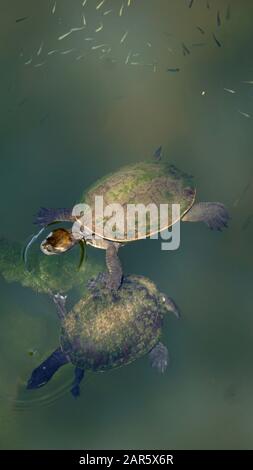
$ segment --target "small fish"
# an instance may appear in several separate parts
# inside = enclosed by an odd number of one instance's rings
[[[84,38],[85,41],[91,41],[95,39],[91,37],[90,37]]]
[[[88,0],[83,0],[82,6],[84,7],[86,5],[87,1]]]
[[[70,31],[58,37],[59,42],[60,41],[69,36],[72,32],[71,29]]]
[[[167,72],[170,72],[175,73],[180,71],[180,68],[169,68],[168,67]]]
[[[55,14],[57,3],[58,2],[55,2],[53,7],[52,10],[52,14]]]
[[[160,161],[162,157],[162,146],[161,146],[154,152],[153,157],[158,161]]]
[[[38,63],[33,66],[37,68],[39,67],[41,67],[45,64],[45,60],[44,62]]]
[[[85,55],[80,55],[76,57],[76,61],[77,59],[78,61],[85,57]]]
[[[202,96],[205,96],[206,95],[206,91],[204,89],[201,93]]]
[[[22,22],[28,19],[29,17],[30,16],[27,16],[19,18],[16,19],[16,23]]]
[[[145,43],[147,44],[147,46],[151,48],[152,46],[150,42]]]
[[[111,9],[109,10],[108,10],[103,13],[104,15],[105,16],[109,14],[114,10]]]
[[[253,84],[253,80],[251,81],[244,81],[241,83],[249,84]]]
[[[119,14],[120,18],[123,14],[124,6],[124,3],[123,3],[120,9]]]
[[[184,43],[182,43],[183,54],[185,55],[189,55],[190,53],[190,51]]]
[[[220,13],[218,10],[217,15],[217,26],[220,27],[221,25],[221,20]]]
[[[48,52],[48,55],[51,55],[59,51],[57,50],[52,50]]]
[[[222,47],[221,43],[220,42],[217,38],[213,32],[212,35],[215,42],[218,47]]]
[[[75,50],[73,47],[72,49],[68,49],[64,51],[61,52],[62,55],[66,55],[74,51]]]
[[[194,0],[190,0],[189,4],[189,8],[191,8],[193,6]]]
[[[125,61],[126,66],[129,62],[132,52],[130,50]]]
[[[128,35],[128,31],[126,31],[122,37],[120,41],[121,45],[123,43]]]
[[[92,46],[92,50],[96,50],[101,48],[107,45],[105,44],[99,44],[101,45]]]
[[[225,88],[223,89],[229,93],[234,94],[236,93],[236,91],[232,89]]]
[[[30,59],[26,62],[25,61],[25,65],[30,65],[32,62],[32,58]]]
[[[99,27],[95,30],[96,33],[101,31],[103,28],[103,24],[101,23]]]
[[[156,73],[157,71],[157,62],[154,62],[153,65],[153,72]]]
[[[229,21],[231,17],[231,8],[230,3],[227,8],[226,15],[226,20]]]
[[[197,28],[200,32],[203,36],[205,33],[205,31],[199,26],[197,26]]]
[[[128,2],[127,6],[130,7],[131,3],[131,0],[128,0]]]
[[[39,56],[41,54],[44,44],[43,42],[42,42],[37,52],[37,56]]]
[[[98,10],[102,7],[106,0],[103,0],[96,6],[96,10]]]
[[[131,65],[142,65],[138,62],[131,62]]]
[[[19,102],[18,105],[18,106],[22,106],[23,105],[28,101],[28,98],[25,98]]]
[[[74,32],[79,31],[84,29],[84,27],[77,27],[75,28],[71,28],[70,31],[69,31],[66,33],[58,37],[59,42],[60,41],[72,34]]]
[[[86,19],[84,14],[82,15],[83,25],[86,26],[87,22],[86,24]]]
[[[250,118],[251,117],[250,114],[246,113],[247,112],[243,112],[239,110],[238,111],[239,113],[246,118]]]

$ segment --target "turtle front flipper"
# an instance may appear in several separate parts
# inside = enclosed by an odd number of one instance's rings
[[[114,243],[112,242],[108,242],[108,245],[106,251],[106,263],[109,273],[109,275],[107,281],[107,287],[112,290],[118,290],[121,285],[122,279],[122,268],[120,260],[118,256],[118,254],[119,244]]]
[[[223,228],[228,226],[228,222],[230,218],[229,214],[227,210],[223,204],[218,202],[201,202],[194,204],[191,208],[182,219],[183,221],[192,222],[203,222],[212,230],[216,230],[221,231]]]
[[[80,384],[84,377],[84,369],[77,367],[76,366],[75,373],[75,377],[72,385],[71,392],[74,398],[78,398],[80,395]]]
[[[66,208],[60,208],[56,209],[48,208],[40,208],[40,209],[36,215],[34,223],[39,226],[44,227],[56,222],[60,222],[64,221],[73,222],[76,220],[74,216],[72,216],[72,209]]]
[[[149,356],[150,362],[152,367],[157,369],[159,372],[164,373],[168,365],[169,359],[169,355],[167,347],[165,346],[160,342],[150,351]]]
[[[49,381],[59,368],[69,362],[66,356],[62,351],[61,348],[58,348],[39,366],[33,371],[31,376],[27,384],[27,389],[31,390],[32,389],[36,389],[41,387],[45,385]]]

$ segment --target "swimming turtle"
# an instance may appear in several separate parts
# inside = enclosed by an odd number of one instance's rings
[[[74,235],[72,231],[64,231],[64,241],[58,229],[51,233],[41,244],[42,252],[48,255],[58,254],[67,251],[82,240],[95,247],[106,250],[106,262],[110,275],[108,279],[108,288],[118,289],[121,283],[122,275],[122,269],[118,254],[118,248],[128,242],[156,234],[170,227],[176,221],[172,219],[172,204],[180,204],[180,217],[182,221],[194,222],[203,221],[209,228],[219,230],[227,226],[229,215],[223,204],[216,202],[205,202],[195,203],[196,190],[191,177],[174,166],[160,161],[148,161],[127,166],[101,179],[85,192],[80,199],[80,203],[84,203],[94,211],[96,204],[96,196],[102,196],[104,207],[115,203],[123,208],[124,226],[121,233],[115,231],[113,237],[105,234],[104,227],[108,219],[104,214],[100,218],[95,214],[92,220],[92,228],[87,229],[88,223],[80,222],[79,238]],[[153,226],[150,218],[139,223],[146,227],[135,226],[130,232],[127,220],[128,209],[129,205],[143,205],[147,207],[151,203],[160,208],[162,204],[167,204],[168,210],[167,222],[162,226]],[[55,222],[68,221],[73,223],[79,219],[72,209],[51,209],[41,208],[34,222],[43,227]],[[140,235],[144,229],[144,235]]]
[[[32,373],[27,385],[27,389],[36,389],[46,384],[60,367],[70,362],[75,366],[75,377],[71,392],[76,397],[80,392],[79,386],[86,370],[103,371],[129,364],[148,352],[152,367],[157,368],[160,372],[164,372],[168,364],[168,350],[160,341],[162,323],[164,314],[171,312],[179,316],[178,308],[172,299],[159,292],[155,284],[145,277],[132,275],[124,277],[121,287],[118,291],[109,290],[106,286],[106,276],[102,274],[90,282],[88,292],[74,307],[68,314],[65,307],[66,297],[57,293],[53,298],[61,323],[60,346],[38,367]]]

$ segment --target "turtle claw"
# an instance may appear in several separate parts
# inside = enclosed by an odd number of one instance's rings
[[[87,288],[95,298],[99,298],[102,297],[103,293],[107,292],[108,290],[107,285],[109,273],[102,272],[97,275],[97,276],[90,279],[87,284]]]
[[[150,362],[152,367],[157,369],[160,373],[164,373],[168,365],[169,361],[169,356],[167,347],[165,346],[160,342],[150,351],[149,356]]]
[[[92,292],[98,288],[105,285],[108,274],[103,272],[100,272],[96,277],[92,277],[89,281],[88,279],[87,286],[88,290],[92,291]]]

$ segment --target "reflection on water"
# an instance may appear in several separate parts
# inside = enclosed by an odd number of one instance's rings
[[[1,220],[0,281],[0,448],[252,448],[253,427],[251,418],[253,387],[252,360],[252,151],[253,80],[252,59],[252,20],[253,6],[251,0],[214,0],[207,2],[189,2],[185,0],[107,0],[98,8],[99,1],[88,0],[83,7],[81,0],[54,2],[12,1],[3,0],[2,40],[0,44],[2,64],[1,106],[0,213]],[[70,307],[84,292],[86,279],[104,268],[104,253],[88,247],[88,261],[78,273],[79,254],[77,250],[57,258],[36,254],[39,244],[35,243],[29,256],[30,273],[24,274],[20,253],[28,237],[34,232],[33,217],[40,207],[72,207],[87,187],[97,179],[121,166],[150,158],[162,146],[162,159],[195,176],[198,200],[217,200],[227,205],[233,218],[228,231],[214,234],[198,224],[182,224],[181,249],[170,253],[161,252],[159,242],[147,241],[130,244],[120,254],[126,272],[145,275],[154,281],[161,290],[175,299],[182,311],[182,320],[176,324],[166,320],[164,330],[164,342],[169,346],[171,365],[165,376],[157,376],[145,358],[127,367],[102,374],[90,374],[83,384],[81,398],[75,402],[68,391],[73,372],[71,365],[59,371],[46,388],[30,392],[24,389],[32,370],[58,345],[59,324],[51,301],[45,293],[49,287],[68,292]]]

